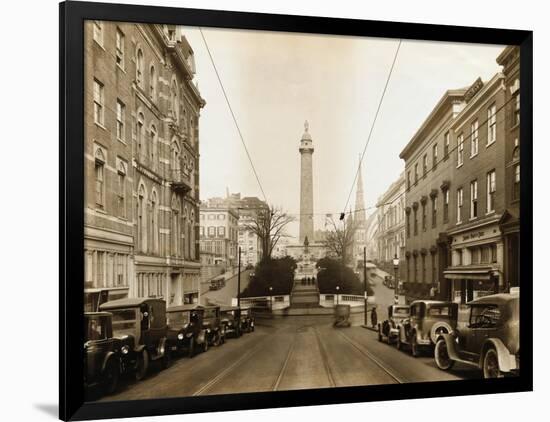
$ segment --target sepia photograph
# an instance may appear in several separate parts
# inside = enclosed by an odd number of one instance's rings
[[[520,373],[520,48],[516,45],[468,43],[111,21],[87,20],[84,24],[84,252],[84,380],[87,402],[102,402],[380,385],[517,377]]]

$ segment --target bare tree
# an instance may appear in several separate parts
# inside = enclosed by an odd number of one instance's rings
[[[249,224],[246,225],[247,229],[256,234],[260,240],[262,248],[262,260],[269,259],[274,249],[281,237],[288,237],[284,230],[287,225],[296,219],[284,212],[281,208],[277,208],[270,206],[265,209],[259,210],[252,218]]]
[[[347,265],[352,254],[351,248],[353,247],[354,237],[357,227],[357,223],[353,218],[348,218],[340,223],[335,222],[333,218],[327,218],[327,224],[329,224],[330,228],[327,232],[323,243],[327,250],[328,254],[340,258],[343,264]]]

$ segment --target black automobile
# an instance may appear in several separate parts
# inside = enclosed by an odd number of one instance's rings
[[[178,354],[187,354],[187,356],[192,357],[199,351],[206,351],[208,348],[208,343],[206,339],[206,330],[203,326],[204,309],[201,305],[191,304],[171,307],[167,308],[167,318],[168,330],[167,335],[171,351]]]
[[[240,318],[241,322],[241,332],[245,332],[248,333],[254,331],[255,327],[255,322],[252,311],[252,308],[246,307],[248,308],[241,308]]]
[[[221,317],[221,321],[224,327],[225,331],[225,336],[231,335],[235,337],[239,337],[242,335],[241,322],[241,308],[234,306],[230,306],[228,307],[223,307],[220,309]]]
[[[213,305],[209,305],[204,307],[204,311],[203,320],[202,326],[206,333],[206,337],[208,345],[219,346],[225,342],[225,329],[221,321],[221,317],[220,306]]]
[[[166,306],[165,300],[149,298],[129,298],[110,301],[100,305],[100,310],[112,313],[113,336],[121,341],[121,368],[124,373],[133,374],[136,380],[142,380],[146,375],[151,362],[160,362],[162,370],[170,365],[170,351],[167,342]]]
[[[115,392],[117,388],[120,375],[121,362],[120,355],[120,340],[113,338],[112,323],[112,314],[105,312],[92,312],[84,314],[85,330],[84,354],[85,364],[84,384],[88,388],[100,387],[107,394],[111,394]]]

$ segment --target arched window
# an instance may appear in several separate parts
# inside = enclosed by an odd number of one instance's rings
[[[171,156],[172,154],[171,161],[171,165],[172,177],[176,179],[179,175],[180,165],[180,150],[177,141],[173,140],[171,148]]]
[[[138,230],[137,237],[139,241],[140,250],[143,252],[147,252],[147,200],[144,186],[145,185],[141,184],[138,191],[137,218],[137,228]]]
[[[195,222],[195,216],[194,211],[191,212],[190,223],[190,246],[191,252],[190,256],[192,260],[196,260],[197,258],[196,251],[196,247],[195,243],[196,241]]]
[[[158,202],[157,193],[153,189],[151,197],[151,223],[150,221],[151,227],[151,251],[156,254],[160,253],[159,252],[159,240],[158,217]]]
[[[143,112],[139,112],[138,115],[136,131],[136,138],[138,154],[139,161],[143,161],[146,156],[146,145],[145,138],[145,124]]]
[[[150,69],[149,80],[149,93],[150,97],[152,100],[156,100],[157,92],[157,80],[156,73],[154,65],[151,65]]]
[[[157,151],[158,146],[157,139],[157,130],[155,125],[151,123],[149,134],[150,134],[149,151],[149,157],[151,168],[156,169],[157,167],[158,154]]]
[[[143,82],[143,72],[144,60],[143,51],[139,48],[138,48],[136,56],[136,80],[138,84],[138,85],[142,86]]]
[[[179,223],[180,215],[180,206],[176,196],[174,194],[172,197],[171,206],[172,210],[171,215],[171,251],[173,256],[180,256],[180,221]]]
[[[178,92],[177,83],[175,79],[172,80],[171,91],[171,105],[174,121],[175,119],[176,123],[179,121],[179,96]]]
[[[188,259],[189,257],[189,237],[188,214],[186,206],[184,209],[183,216],[184,240],[183,238],[184,246],[184,257]]]

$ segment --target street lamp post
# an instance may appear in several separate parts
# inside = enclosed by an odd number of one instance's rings
[[[366,247],[364,247],[363,254],[363,266],[364,286],[364,324],[366,327],[368,322],[367,313],[367,300],[368,296],[367,287],[367,281],[366,260]]]
[[[340,287],[338,286],[336,286],[336,294],[337,306],[339,303],[339,291]]]
[[[395,253],[393,260],[394,272],[395,273],[394,278],[394,285],[395,297],[396,301],[398,300],[399,290],[398,272],[399,266],[399,259]]]
[[[238,250],[238,276],[237,295],[237,306],[240,307],[240,302],[241,282],[241,248],[239,245]]]
[[[272,291],[273,289],[270,285],[269,289],[270,293],[270,310],[272,313],[273,309],[273,300]]]

